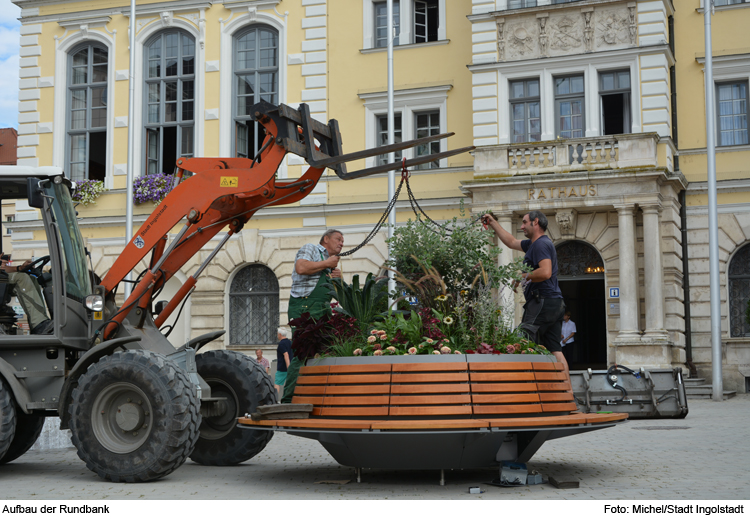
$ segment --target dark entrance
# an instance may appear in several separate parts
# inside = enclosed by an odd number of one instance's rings
[[[576,325],[577,329],[575,337],[576,348],[574,357],[568,359],[570,370],[595,369],[607,369],[607,342],[605,286],[603,261],[597,251],[587,244],[580,242],[566,242],[557,247],[558,267],[558,279],[567,309],[571,314],[571,319]]]

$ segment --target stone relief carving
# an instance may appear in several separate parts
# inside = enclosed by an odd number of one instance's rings
[[[577,211],[574,209],[564,209],[558,211],[555,216],[562,238],[571,238],[575,235],[577,216]]]
[[[170,27],[172,26],[174,17],[173,12],[169,11],[165,11],[160,14],[161,21],[163,27]]]
[[[536,24],[532,19],[527,19],[515,24],[507,24],[506,45],[506,51],[508,60],[513,59],[528,58],[534,56],[538,56],[538,51],[537,44],[538,40]]]
[[[593,13],[593,7],[591,10],[582,13],[584,18],[584,41],[585,49],[588,53],[593,50],[593,36],[594,32],[591,21]]]
[[[549,47],[555,51],[564,52],[568,52],[577,50],[582,47],[583,42],[582,38],[583,28],[583,22],[581,18],[566,15],[561,17],[557,17],[551,22]]]
[[[497,43],[498,57],[498,61],[505,61],[505,54],[504,49],[505,49],[504,26],[504,20],[499,18],[496,22],[497,28]]]
[[[144,19],[137,19],[136,24],[136,33],[140,32],[141,29],[153,21],[157,19],[153,18],[146,18]]]
[[[596,26],[597,40],[597,47],[617,46],[618,45],[631,43],[630,28],[630,19],[627,12],[613,12],[609,12],[597,13],[597,22]]]
[[[630,44],[635,45],[636,43],[637,30],[636,17],[636,6],[629,6],[629,24]]]
[[[546,26],[548,18],[547,16],[538,16],[539,28],[539,48],[541,56],[547,56],[548,37],[546,31]]]
[[[199,15],[196,13],[191,13],[187,14],[183,14],[179,15],[180,17],[188,20],[194,24],[194,25],[198,26]]]

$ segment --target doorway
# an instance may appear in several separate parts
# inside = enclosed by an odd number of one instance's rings
[[[575,354],[568,361],[571,370],[598,369],[607,369],[607,336],[606,303],[603,259],[592,246],[582,242],[573,241],[564,243],[557,247],[558,269],[558,281],[566,306],[566,310],[571,312],[571,319],[576,325],[575,344]]]

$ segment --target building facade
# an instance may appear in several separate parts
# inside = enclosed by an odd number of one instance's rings
[[[457,134],[404,156],[474,144],[477,150],[414,170],[411,182],[422,205],[437,220],[457,217],[463,199],[474,213],[492,209],[509,230],[517,229],[524,211],[540,208],[550,219],[550,236],[558,247],[562,288],[580,333],[579,366],[603,367],[612,363],[649,367],[683,366],[697,376],[711,374],[708,280],[708,237],[702,37],[702,3],[697,0],[575,0],[394,0],[397,28],[394,43],[396,138],[404,140],[449,131]],[[135,25],[135,119],[128,123],[129,3],[14,0],[22,9],[18,149],[19,165],[60,165],[72,179],[99,179],[109,189],[92,205],[80,209],[79,221],[99,274],[105,273],[123,247],[128,129],[135,127],[135,176],[171,171],[179,156],[252,156],[262,135],[245,110],[259,99],[294,106],[305,101],[318,120],[339,119],[346,152],[378,146],[386,139],[386,2],[377,0],[251,0],[138,2]],[[221,346],[246,350],[273,346],[276,324],[284,324],[294,256],[298,248],[333,226],[345,234],[346,249],[360,243],[385,209],[388,195],[385,174],[348,182],[326,175],[311,195],[295,206],[263,208],[205,271],[173,337],[176,342],[220,327],[228,331]],[[726,387],[744,391],[750,368],[750,329],[742,317],[750,295],[747,104],[750,63],[741,36],[750,18],[750,2],[718,1],[714,18],[714,62],[720,145],[717,150],[721,234],[724,366]],[[377,270],[387,254],[383,235],[341,262],[345,277]],[[43,250],[35,220],[15,223],[12,244],[19,255]],[[290,154],[278,171],[280,179],[297,178],[306,167],[302,159]],[[205,249],[166,290],[175,291],[212,248]],[[137,225],[154,209],[146,203],[135,207]],[[397,206],[398,223],[412,216],[406,202]],[[373,159],[352,164],[351,170],[383,162]],[[517,257],[507,250],[500,260]]]

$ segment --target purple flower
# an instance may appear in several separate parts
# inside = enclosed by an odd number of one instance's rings
[[[133,185],[133,196],[134,204],[142,204],[148,201],[152,201],[157,204],[161,202],[166,196],[175,186],[175,176],[162,173],[160,174],[154,174],[146,175],[135,178]]]

